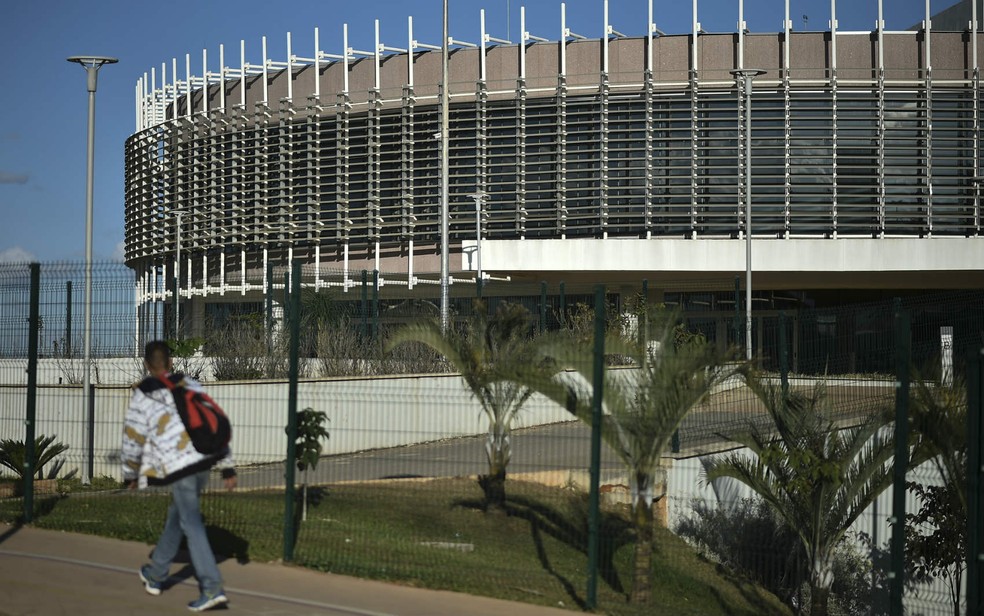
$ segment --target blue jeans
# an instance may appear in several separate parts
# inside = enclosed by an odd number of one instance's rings
[[[150,573],[155,579],[164,580],[169,574],[170,566],[178,551],[182,536],[186,537],[191,561],[202,592],[212,594],[222,590],[222,580],[206,534],[200,510],[200,492],[208,483],[209,470],[180,479],[171,484],[172,502],[169,507],[164,529],[151,556]]]

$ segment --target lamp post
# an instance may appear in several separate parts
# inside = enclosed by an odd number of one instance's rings
[[[482,211],[482,205],[487,197],[486,193],[480,191],[467,196],[475,201],[476,233],[476,282],[480,290],[483,281],[481,245],[482,229],[481,225]],[[478,295],[481,296],[481,291]]]
[[[441,271],[440,278],[441,295],[440,314],[442,332],[446,331],[449,323],[449,189],[449,106],[450,102],[449,89],[449,49],[448,0],[443,0],[442,71],[441,91],[440,144],[441,176],[441,210],[440,230],[441,252],[440,267]]]
[[[92,410],[89,392],[91,385],[90,363],[91,353],[92,289],[92,235],[93,201],[94,147],[95,108],[95,95],[97,88],[97,77],[99,69],[104,65],[118,62],[117,58],[89,55],[68,57],[67,61],[79,64],[87,71],[88,107],[87,150],[86,226],[85,251],[84,333],[83,382],[84,418],[87,435],[84,447],[88,452],[87,461],[83,464],[82,479],[84,484],[90,483],[92,452],[90,444],[91,438],[91,418]]]
[[[743,78],[745,95],[745,148],[744,153],[745,207],[746,270],[746,312],[745,335],[746,359],[752,360],[752,265],[752,253],[751,212],[752,207],[751,174],[751,102],[754,78],[767,72],[760,69],[737,69],[729,72],[737,78]]]

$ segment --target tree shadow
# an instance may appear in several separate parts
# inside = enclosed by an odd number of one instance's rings
[[[716,571],[721,579],[735,588],[738,592],[754,610],[758,614],[778,614],[775,604],[768,602],[762,594],[764,589],[751,580],[738,575],[728,568],[717,564]],[[710,587],[711,592],[721,609],[723,614],[730,614],[748,613],[744,611],[740,612],[734,611],[731,601],[728,597],[723,596],[718,588]],[[788,607],[790,606],[779,599],[779,603]]]
[[[586,601],[578,592],[575,585],[553,567],[543,541],[544,534],[569,546],[586,556],[588,552],[588,512],[586,499],[580,498],[572,499],[570,511],[564,512],[538,501],[521,496],[507,495],[505,510],[506,515],[527,521],[538,558],[545,571],[557,579],[561,584],[570,598],[582,609],[586,609]],[[614,591],[624,596],[628,596],[619,576],[614,560],[615,553],[623,546],[633,541],[631,523],[616,515],[602,511],[599,523],[599,551],[598,568],[599,577]],[[459,499],[453,505],[483,511],[486,505],[482,499]]]
[[[19,522],[15,522],[7,531],[0,535],[0,544],[1,544],[13,536],[23,528],[23,524]]]
[[[302,522],[305,493],[302,488],[296,488],[294,495],[294,504],[292,521],[291,521],[293,533],[293,548],[297,548]],[[315,486],[309,485],[307,488],[307,502],[309,507],[318,507],[330,494],[329,488],[325,486]]]
[[[41,497],[35,496],[32,517],[32,521],[50,514],[57,506],[59,502],[68,497],[68,495],[58,494]],[[27,523],[23,512],[23,501],[21,498],[21,504],[20,511],[13,519],[10,523],[17,529]],[[6,533],[4,537],[9,536]]]

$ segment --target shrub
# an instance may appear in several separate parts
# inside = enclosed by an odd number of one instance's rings
[[[68,450],[68,446],[60,442],[55,442],[55,436],[40,435],[35,438],[35,469],[37,479],[56,479],[64,464],[64,460],[52,461],[58,456]],[[0,464],[14,472],[21,481],[25,477],[26,447],[24,440],[3,439],[0,443]],[[53,463],[46,478],[44,472],[44,468],[49,462]],[[72,470],[65,478],[73,477],[78,470]]]

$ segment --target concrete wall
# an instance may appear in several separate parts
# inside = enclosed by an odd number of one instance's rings
[[[300,382],[298,389],[298,409],[309,407],[328,413],[331,438],[325,444],[325,455],[349,453],[487,433],[487,420],[457,375],[340,379]],[[218,383],[209,385],[209,391],[230,415],[234,429],[232,445],[237,464],[265,463],[284,459],[286,450],[285,431],[288,401],[288,386],[286,382],[264,383]],[[86,458],[84,410],[81,386],[39,386],[37,395],[36,434],[57,435],[58,440],[69,445],[65,469],[81,468]],[[95,391],[93,443],[93,474],[119,478],[121,473],[118,462],[122,425],[130,393],[129,386],[96,386]],[[24,439],[27,398],[26,386],[0,385],[0,438]],[[570,420],[569,414],[557,405],[539,396],[534,396],[514,423],[515,429]]]

